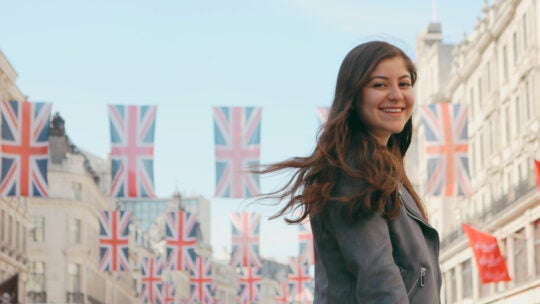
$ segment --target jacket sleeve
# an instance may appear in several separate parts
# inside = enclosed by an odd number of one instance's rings
[[[355,293],[356,303],[372,304],[409,303],[407,293],[398,267],[395,263],[392,253],[392,246],[387,221],[379,214],[374,214],[357,220],[353,222],[343,217],[340,207],[335,206],[327,209],[328,222],[330,233],[333,233],[344,259],[347,268],[356,279]]]

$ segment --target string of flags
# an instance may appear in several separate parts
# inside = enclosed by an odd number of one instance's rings
[[[52,103],[11,101],[2,101],[0,109],[2,120],[0,191],[0,196],[48,196],[47,171],[49,126]],[[121,199],[156,198],[153,172],[154,154],[154,140],[157,106],[147,105],[108,105],[111,151],[111,184],[108,196]],[[261,127],[262,107],[214,107],[215,181],[215,197],[230,198],[247,198],[260,194],[260,183],[258,175],[250,173],[249,169],[259,164],[261,144]],[[461,196],[470,196],[471,190],[468,156],[468,138],[467,125],[468,107],[462,104],[448,103],[439,103],[419,107],[425,132],[425,152],[427,156],[427,176],[424,187],[426,195],[450,197]],[[325,123],[328,117],[328,107],[317,107],[316,111],[320,124]]]
[[[0,108],[1,133],[0,150],[0,196],[45,197],[49,195],[47,178],[49,146],[49,126],[52,103],[1,101]],[[111,153],[111,184],[109,196],[117,199],[155,198],[153,169],[154,155],[154,139],[157,106],[109,105]],[[196,214],[180,211],[165,213],[165,255],[161,257],[145,257],[140,261],[142,280],[141,294],[146,301],[153,303],[174,303],[174,284],[162,278],[163,271],[187,271],[190,275],[190,296],[184,303],[217,301],[211,272],[212,258],[196,255],[198,220]],[[262,107],[214,107],[215,167],[215,196],[226,198],[246,198],[260,193],[260,182],[257,176],[245,170],[259,163]],[[425,132],[428,177],[425,183],[426,194],[436,196],[469,196],[471,192],[468,162],[467,105],[439,103],[420,108]],[[231,215],[233,234],[230,265],[238,269],[240,283],[237,296],[239,303],[251,303],[260,298],[262,260],[259,255],[260,213],[237,213]],[[116,210],[99,212],[99,269],[103,271],[130,271],[128,244],[128,228],[131,218],[130,212]],[[308,268],[314,264],[313,242],[309,222],[299,226],[299,255],[289,260],[289,273],[280,284],[275,300],[281,303],[288,301],[311,301],[313,285]],[[493,237],[462,224],[473,250],[484,283],[510,279],[503,269],[504,259],[499,258],[500,253]],[[319,123],[324,124],[328,117],[328,107],[317,107]],[[534,165],[540,189],[540,162],[535,159]],[[501,267],[494,270],[485,265]]]

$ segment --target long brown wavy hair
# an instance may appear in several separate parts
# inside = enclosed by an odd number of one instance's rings
[[[412,132],[412,117],[406,123],[402,132],[391,135],[386,146],[381,146],[369,133],[369,129],[358,117],[353,106],[362,102],[361,90],[368,82],[372,72],[381,61],[399,56],[404,59],[413,86],[417,77],[416,69],[411,59],[400,49],[388,43],[380,41],[372,41],[357,46],[348,53],[342,63],[338,74],[335,95],[327,120],[321,127],[318,134],[316,147],[309,157],[296,157],[277,163],[265,166],[256,172],[262,174],[272,173],[285,170],[292,170],[293,174],[285,184],[276,191],[266,194],[266,198],[273,198],[286,203],[271,219],[288,214],[294,215],[284,219],[290,224],[303,222],[309,215],[321,213],[328,202],[337,202],[346,204],[350,219],[354,220],[358,216],[380,211],[385,218],[391,219],[397,215],[400,209],[398,190],[401,183],[411,193],[423,215],[427,220],[427,215],[419,197],[413,188],[405,172],[403,159],[411,142]],[[338,181],[348,179],[354,182],[355,189],[340,195],[336,188]]]

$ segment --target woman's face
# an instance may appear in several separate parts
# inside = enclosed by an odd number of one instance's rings
[[[385,59],[379,63],[370,75],[368,83],[362,89],[362,97],[355,106],[357,113],[360,118],[369,129],[370,134],[382,145],[386,145],[391,134],[398,133],[402,131],[406,123],[411,117],[415,100],[412,85],[410,74],[402,57],[398,56],[393,58]]]

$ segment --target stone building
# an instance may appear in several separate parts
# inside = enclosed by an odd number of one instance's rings
[[[424,197],[428,203],[432,223],[441,234],[441,265],[443,273],[443,303],[537,303],[540,295],[540,194],[534,172],[534,159],[540,159],[540,48],[540,6],[534,0],[497,0],[490,3],[485,2],[472,33],[455,45],[443,43],[442,24],[433,21],[417,38],[417,64],[419,79],[416,88],[418,104],[431,104],[443,101],[466,104],[469,108],[468,134],[469,144],[469,167],[472,191],[471,196],[454,198]],[[474,256],[461,229],[461,223],[467,223],[496,237],[505,260],[512,280],[508,282],[481,284]],[[410,164],[419,165],[416,184],[421,186],[426,177],[423,128],[417,116],[415,120],[417,128],[417,152]]]
[[[18,273],[18,301],[25,302],[25,290],[27,257],[26,252],[26,230],[28,218],[28,201],[24,198],[0,198],[0,282],[3,282]],[[24,96],[15,83],[18,75],[10,64],[4,54],[0,51],[0,100],[24,100]]]

